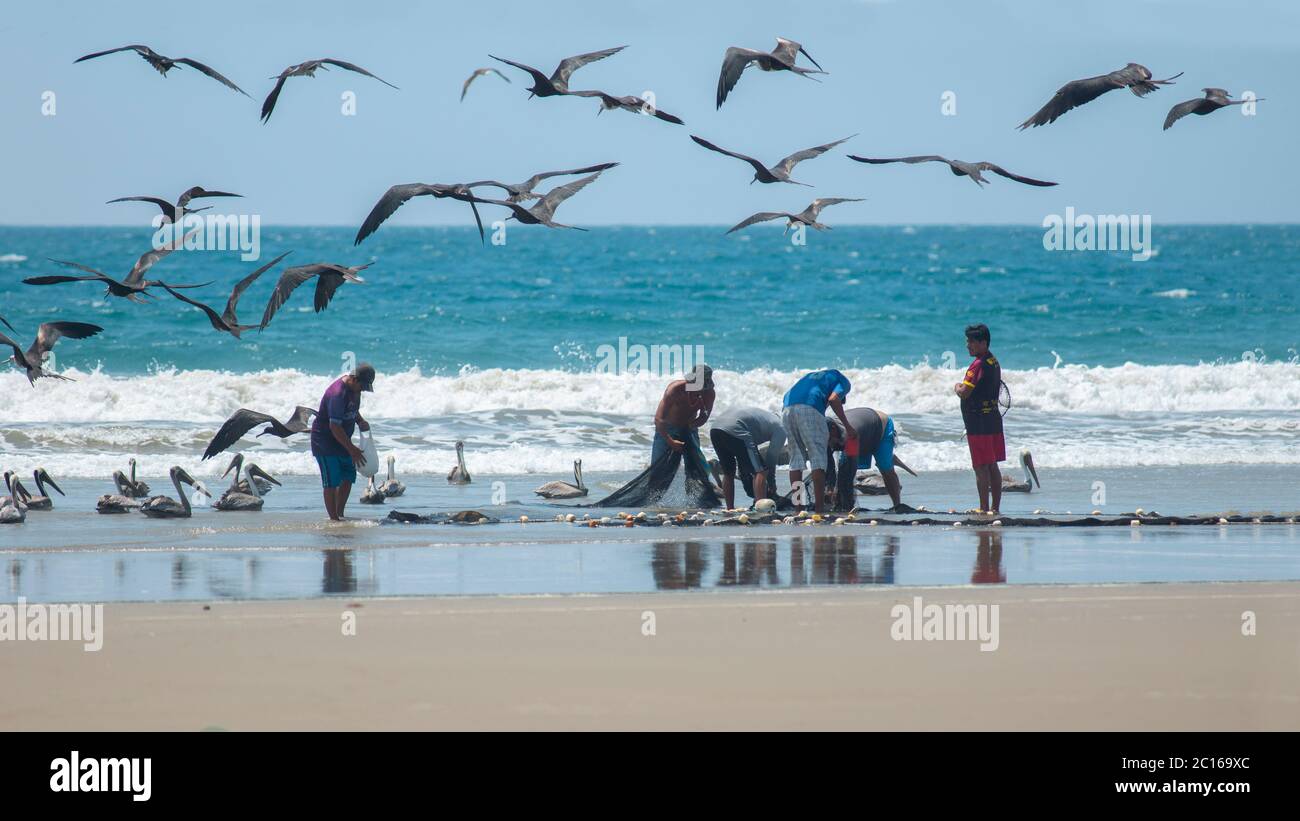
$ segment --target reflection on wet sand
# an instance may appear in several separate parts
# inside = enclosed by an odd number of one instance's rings
[[[705,578],[710,552],[720,553],[721,570],[712,587],[771,587],[819,585],[893,584],[896,558],[901,544],[897,535],[866,539],[851,535],[795,537],[789,542],[789,577],[782,579],[780,555],[782,550],[777,538],[741,542],[727,541],[713,547],[701,541],[655,543],[652,550],[651,568],[656,588],[664,591],[710,587]]]
[[[325,550],[324,555],[324,564],[322,584],[322,593],[327,594],[354,593],[357,589],[357,579],[354,566],[354,550]]]
[[[1002,532],[995,530],[985,530],[979,532],[976,558],[971,577],[971,584],[983,584],[1006,583],[1007,579],[1002,559]]]

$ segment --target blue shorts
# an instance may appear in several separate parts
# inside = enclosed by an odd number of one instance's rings
[[[872,454],[859,454],[857,469],[867,469],[871,467],[873,455],[877,468],[883,471],[894,469],[894,453],[896,442],[896,436],[893,419],[891,417],[887,422],[879,444]]]
[[[316,455],[316,460],[320,470],[323,489],[336,488],[345,482],[350,484],[355,483],[357,476],[355,466],[350,456]]]

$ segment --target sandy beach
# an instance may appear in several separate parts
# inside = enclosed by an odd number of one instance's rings
[[[1300,587],[1291,582],[1088,586],[1010,586],[591,596],[322,600],[318,601],[108,604],[103,650],[90,654],[73,642],[12,642],[0,653],[0,672],[7,684],[0,724],[4,729],[228,729],[849,729],[1300,730]],[[975,641],[897,641],[891,638],[892,608],[920,596],[926,604],[998,604],[1001,616],[998,649],[985,653]],[[1243,612],[1254,612],[1257,635],[1243,636]],[[348,612],[355,617],[355,635],[342,635]],[[655,634],[643,633],[651,612]]]

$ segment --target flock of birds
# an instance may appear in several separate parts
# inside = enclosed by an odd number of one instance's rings
[[[93,281],[105,285],[106,295],[142,304],[154,296],[150,289],[160,288],[174,298],[203,312],[214,330],[240,338],[245,331],[265,329],[298,287],[314,280],[314,311],[323,311],[343,284],[366,282],[359,274],[373,263],[356,266],[319,262],[286,268],[279,277],[257,324],[241,324],[236,312],[239,299],[254,282],[285,259],[288,251],[254,270],[234,285],[222,312],[183,293],[213,283],[187,284],[145,278],[151,268],[186,243],[187,235],[141,255],[121,279],[76,261],[50,260],[81,273],[35,276],[22,281],[37,286]],[[469,204],[482,240],[486,238],[478,205],[500,206],[510,211],[508,218],[525,224],[586,230],[555,221],[558,207],[619,163],[607,162],[579,168],[538,173],[518,184],[485,179],[466,183],[408,183],[391,186],[378,200],[358,230],[353,245],[359,245],[408,200],[422,195]],[[598,100],[600,112],[614,109],[645,114],[677,126],[685,123],[643,97],[570,88],[573,75],[583,67],[621,52],[625,45],[564,58],[549,75],[523,63],[489,54],[493,59],[530,76],[529,98],[580,97]],[[1158,81],[1146,67],[1131,62],[1121,70],[1065,83],[1020,129],[1043,126],[1113,90],[1126,88],[1140,98],[1173,83],[1182,73]],[[719,110],[750,67],[766,72],[785,72],[811,80],[827,74],[800,43],[780,37],[771,52],[734,46],[726,50],[717,82],[716,105]],[[1,331],[0,342],[13,350],[12,360],[33,385],[40,378],[67,379],[44,368],[45,359],[60,339],[87,339],[104,331],[102,327],[84,322],[58,321],[39,324],[34,341],[26,350]],[[146,497],[135,480],[133,476],[117,478],[118,493],[100,499],[106,513],[136,509],[149,516],[189,515],[182,484],[207,493],[181,466],[169,472],[179,498]],[[307,429],[312,409],[300,406],[286,423],[249,409],[241,409],[222,426],[203,456],[205,460],[230,447],[255,426],[265,424],[264,432],[282,438]],[[808,185],[791,178],[797,165],[825,154],[853,137],[797,151],[772,165],[691,134],[691,139],[703,149],[746,162],[754,171],[751,182]],[[931,154],[881,159],[848,154],[849,160],[869,164],[944,162],[953,175],[967,177],[980,186],[987,184],[986,171],[1029,186],[1053,186],[1057,183],[1014,174],[991,162],[968,162]],[[258,509],[274,481],[264,471],[237,458],[234,484],[215,505],[222,509]],[[278,74],[261,107],[261,122],[268,122],[288,80],[338,68],[372,78],[392,88],[397,87],[356,64],[335,58],[320,58],[291,65]],[[190,67],[242,95],[250,96],[220,72],[190,57],[167,57],[144,45],[129,45],[84,55],[76,63],[132,51],[165,77],[174,67]],[[754,213],[728,230],[728,234],[765,221],[785,219],[787,232],[796,225],[828,230],[819,219],[822,209],[862,198],[819,197],[800,213],[774,211]],[[193,200],[242,196],[193,186],[173,201],[153,196],[122,196],[109,202],[146,202],[160,208],[165,223],[181,226],[184,215],[212,207],[187,208]],[[1178,103],[1166,114],[1164,129],[1190,114],[1203,116],[1247,100],[1233,100],[1223,88],[1205,88],[1203,97]],[[0,498],[0,520],[16,517],[42,498],[47,502],[39,470],[37,496],[5,477],[9,495]],[[478,78],[490,75],[512,82],[496,68],[478,68],[463,82],[461,100]],[[457,443],[458,465],[447,479],[456,484],[469,482],[461,443]],[[575,483],[551,489],[557,493],[585,493],[579,463],[575,463]],[[376,501],[399,494],[384,494],[383,487],[395,487],[390,463],[389,480],[381,487],[369,486],[365,495]],[[570,176],[579,178],[543,192],[536,190],[545,180]],[[500,188],[505,199],[478,196],[475,189]],[[0,323],[16,334],[12,325],[0,315]],[[801,55],[815,68],[797,64]]]

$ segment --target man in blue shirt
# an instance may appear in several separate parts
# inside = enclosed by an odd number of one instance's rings
[[[855,449],[857,442],[857,433],[845,414],[843,404],[851,389],[850,381],[839,370],[829,369],[805,374],[785,395],[783,402],[783,422],[790,445],[790,481],[796,510],[802,511],[805,503],[803,489],[803,470],[805,463],[810,467],[814,490],[814,510],[820,514],[824,510],[825,482],[830,434],[834,422],[826,417],[826,410],[829,406],[842,425],[846,439]]]

